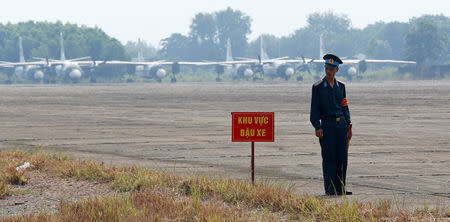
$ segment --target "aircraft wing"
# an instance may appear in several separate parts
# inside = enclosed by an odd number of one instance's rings
[[[186,65],[203,66],[209,66],[220,65],[227,66],[225,65],[243,64],[251,64],[258,63],[258,60],[247,60],[243,61],[234,61],[216,62],[209,61],[205,62],[182,62],[184,61],[177,62],[178,64],[182,65]]]
[[[74,64],[76,64],[83,67],[84,66],[93,66],[94,64],[99,65],[170,65],[174,63],[174,62],[161,61],[147,62],[135,62],[129,61],[109,60],[111,61],[98,60],[94,61],[90,60],[67,60],[65,61],[61,60],[49,59],[49,64],[53,66],[58,65],[63,65],[67,63]],[[14,66],[35,65],[47,65],[46,61],[27,62],[21,63],[17,63],[1,62],[0,60],[0,67],[8,65],[9,66]]]
[[[68,61],[71,63],[75,63],[79,65],[80,66],[91,66],[95,63],[97,65],[131,65],[138,66],[143,65],[141,66],[148,65],[152,66],[157,65],[171,65],[177,63],[180,65],[194,65],[201,66],[216,65],[220,62],[188,62],[182,61],[178,62],[166,61],[162,60],[158,61],[146,62],[122,61],[118,60],[109,60],[103,61],[105,60],[101,60],[91,61],[87,60],[85,61]],[[54,60],[50,63],[53,65],[63,64],[64,62],[65,61]]]
[[[186,65],[203,66],[208,66],[219,65],[219,62],[206,61],[204,62],[185,62],[181,61],[176,63],[178,63],[178,64],[182,65]]]
[[[171,65],[176,63],[180,65],[186,65],[203,66],[224,65],[239,64],[237,63],[241,64],[242,62],[235,61],[229,62],[214,62],[210,61],[200,62],[194,62],[182,61],[178,62],[166,61],[141,62],[125,61],[111,60],[113,61],[95,61],[96,64],[103,65],[132,65],[136,66],[143,65],[148,65],[152,66],[157,65]],[[80,66],[85,65],[92,65],[93,61],[79,61],[81,62],[77,62]],[[250,62],[252,63],[257,62],[257,60],[253,61]]]
[[[268,60],[284,60],[289,58],[289,56],[283,56],[285,57],[281,57],[270,59]]]
[[[108,61],[94,61],[98,64],[113,65],[170,65],[176,63],[174,62],[162,61],[146,62],[142,62],[124,61],[115,60],[112,60]],[[91,64],[94,62],[90,61],[79,61],[77,62],[79,65],[86,64]]]
[[[414,61],[395,60],[382,60],[370,59],[366,59],[365,62],[370,63],[389,63],[406,64],[416,64],[416,62]]]
[[[211,65],[226,65],[245,64],[259,64],[259,60],[257,59],[250,59],[246,60],[229,61],[221,62],[211,62],[200,64],[201,65],[206,65],[204,64]],[[292,59],[283,59],[286,57],[283,57],[279,58],[262,60],[261,61],[262,64],[273,63],[296,63],[303,62],[302,60]]]
[[[15,67],[19,66],[34,65],[45,65],[46,63],[42,61],[28,62],[9,62],[1,61],[0,63],[0,67]]]
[[[343,64],[357,64],[361,62],[361,61],[365,61],[367,63],[383,63],[400,64],[416,64],[416,62],[414,61],[396,60],[388,60],[370,59],[361,60],[359,59],[346,59],[342,60]],[[324,61],[322,60],[314,60],[310,62],[319,63],[324,63]]]
[[[0,62],[0,68],[14,68],[15,66],[9,62],[1,61]]]
[[[181,65],[187,65],[206,66],[219,65],[223,66],[227,66],[240,64],[244,65],[247,64],[251,65],[252,64],[259,64],[259,60],[257,59],[248,59],[244,60],[229,61],[213,62],[177,62]],[[274,63],[303,63],[303,59],[284,59],[288,57],[280,57],[280,58],[261,60],[262,65],[263,64]],[[306,59],[305,62],[308,63],[313,60],[311,59]]]

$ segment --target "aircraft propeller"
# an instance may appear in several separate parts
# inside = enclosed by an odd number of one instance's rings
[[[258,61],[258,63],[254,65],[255,72],[260,72],[263,78],[264,75],[264,72],[262,60],[260,55],[257,55]]]
[[[303,55],[301,57],[302,61],[300,64],[300,61],[298,66],[296,66],[296,70],[305,71],[307,71],[310,75],[311,73],[309,66],[309,63],[310,63],[314,60],[312,60],[308,63],[306,61]]]

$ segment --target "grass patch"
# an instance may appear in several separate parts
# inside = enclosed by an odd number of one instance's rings
[[[361,202],[345,200],[331,200],[299,195],[289,188],[282,184],[257,183],[253,185],[246,181],[221,178],[210,178],[202,176],[182,176],[166,172],[138,167],[123,167],[107,166],[103,163],[86,160],[76,160],[66,155],[41,152],[16,152],[0,152],[0,164],[6,164],[5,160],[13,161],[17,165],[26,161],[30,162],[33,166],[33,170],[44,171],[59,177],[66,177],[97,182],[110,183],[117,192],[129,192],[124,195],[87,199],[81,202],[62,202],[59,210],[55,213],[42,213],[10,218],[9,221],[37,221],[41,220],[50,221],[128,221],[157,220],[218,221],[233,221],[260,220],[264,221],[281,220],[343,221],[385,221],[426,220],[445,217],[445,209],[431,209],[427,208],[414,210],[400,209],[394,209],[389,201],[369,202]]]
[[[14,185],[24,185],[26,184],[28,180],[25,176],[25,171],[23,170],[18,171],[12,166],[6,168],[4,180],[8,183]]]
[[[29,189],[22,189],[20,190],[13,190],[10,192],[12,196],[13,195],[19,195],[17,196],[24,195],[33,194],[37,194],[40,192],[36,192]]]
[[[363,73],[360,73],[361,77],[365,80],[413,80],[415,76],[411,73],[400,73],[398,72],[398,68],[392,67],[385,67],[385,68],[374,70],[369,70]]]
[[[234,206],[224,206],[221,201],[212,200],[198,205],[194,203],[195,201],[189,198],[177,198],[158,191],[150,190],[142,192],[134,192],[128,195],[122,196],[111,196],[95,198],[90,198],[77,202],[69,202],[65,201],[61,202],[58,211],[52,214],[44,212],[16,217],[7,218],[5,221],[12,222],[25,221],[29,222],[48,221],[273,221],[277,220],[276,215],[270,214],[262,214]]]
[[[0,199],[2,199],[6,197],[8,194],[9,196],[9,190],[8,185],[1,181],[0,182]]]

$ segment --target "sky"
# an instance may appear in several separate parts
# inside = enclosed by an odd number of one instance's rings
[[[353,27],[361,28],[379,21],[389,22],[394,21],[406,22],[411,18],[426,14],[442,14],[450,17],[450,0],[378,0],[374,1],[358,0],[313,0],[309,1],[297,0],[165,0],[128,0],[124,1],[110,0],[2,0],[0,6],[0,22],[5,23],[9,22],[14,23],[31,20],[40,21],[60,21],[86,25],[91,27],[98,26],[111,36],[116,38],[125,43],[130,40],[135,41],[140,38],[158,47],[161,39],[168,37],[173,33],[180,33],[187,34],[193,17],[200,12],[212,12],[222,10],[228,7],[239,10],[250,16],[252,20],[250,40],[256,39],[260,34],[273,34],[277,36],[283,36],[291,34],[297,29],[305,26],[308,15],[315,12],[324,12],[331,11],[337,14],[345,14],[351,19]]]

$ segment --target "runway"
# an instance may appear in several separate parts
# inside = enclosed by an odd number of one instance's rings
[[[323,192],[320,147],[309,122],[311,83],[184,83],[168,84],[149,83],[145,84],[87,85],[0,85],[0,92],[0,149],[21,147],[27,149],[37,145],[45,149],[61,151],[85,158],[89,158],[116,165],[130,165],[135,164],[183,173],[198,173],[244,179],[249,179],[250,153],[250,143],[231,143],[231,111],[258,111],[275,112],[275,143],[256,143],[256,178],[264,182],[286,182],[302,193],[320,196]],[[354,126],[349,157],[348,181],[349,187],[356,195],[352,197],[361,200],[376,200],[384,198],[392,198],[414,205],[433,204],[449,206],[450,200],[450,80],[424,81],[353,83],[346,83],[347,96]]]

